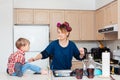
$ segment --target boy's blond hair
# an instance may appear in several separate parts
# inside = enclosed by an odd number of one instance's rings
[[[16,42],[16,46],[18,50],[19,49],[23,46],[27,46],[25,45],[30,44],[30,41],[27,39],[23,38],[19,38]]]

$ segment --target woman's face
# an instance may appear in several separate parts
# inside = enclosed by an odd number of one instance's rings
[[[67,37],[69,33],[70,32],[65,31],[67,30],[63,30],[61,31],[58,27],[57,29],[58,35],[58,39],[61,40],[67,39]]]

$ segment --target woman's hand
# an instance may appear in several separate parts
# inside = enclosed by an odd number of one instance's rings
[[[39,53],[36,57],[32,58],[29,59],[28,62],[32,62],[38,60],[42,58],[42,55]]]
[[[84,48],[80,48],[79,50],[80,54],[80,58],[83,58],[85,54]]]

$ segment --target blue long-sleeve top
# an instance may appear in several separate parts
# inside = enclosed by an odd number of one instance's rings
[[[42,56],[42,59],[44,59],[50,56],[53,56],[52,61],[50,65],[50,68],[53,70],[60,70],[71,69],[72,64],[72,60],[73,56],[78,60],[81,60],[79,56],[80,54],[80,53],[77,47],[74,42],[70,41],[69,42],[67,46],[65,47],[61,47],[58,40],[54,40],[56,41],[53,41],[49,44],[45,50],[41,52]]]

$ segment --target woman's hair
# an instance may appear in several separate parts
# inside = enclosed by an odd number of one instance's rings
[[[17,49],[19,49],[23,46],[27,46],[25,45],[30,44],[30,41],[24,38],[20,38],[16,41],[16,45]]]
[[[59,21],[57,24],[57,26],[61,31],[66,30],[67,32],[71,32],[72,30],[72,29],[69,24],[68,22],[65,22],[61,24]]]

